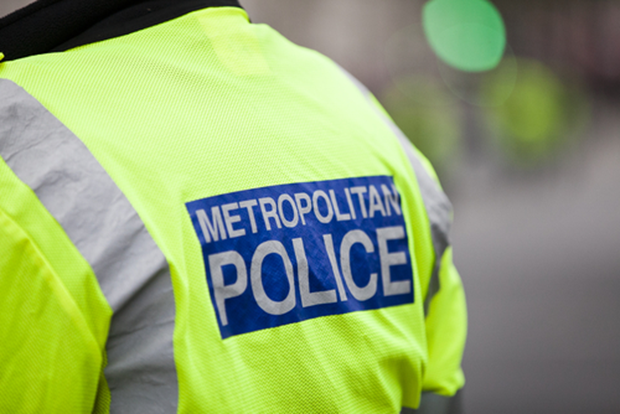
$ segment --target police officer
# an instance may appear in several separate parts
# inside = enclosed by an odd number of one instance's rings
[[[448,242],[451,209],[428,162],[403,136],[370,93],[336,64],[318,53],[293,45],[267,26],[252,24],[236,0],[40,0],[0,20],[0,239],[0,413],[230,413],[287,412],[347,413],[454,412],[464,379],[460,366],[466,331],[465,297]]]

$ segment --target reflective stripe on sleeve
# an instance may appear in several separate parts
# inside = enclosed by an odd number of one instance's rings
[[[371,95],[367,88],[345,70],[340,68],[357,87],[367,99],[375,112],[384,122],[398,139],[413,168],[428,216],[430,224],[431,234],[435,255],[434,265],[424,304],[425,315],[427,315],[431,300],[440,289],[439,275],[441,260],[449,244],[448,236],[451,224],[452,206],[449,200],[436,181],[428,172],[413,148],[411,143],[401,130],[387,117],[380,111],[372,100]]]
[[[106,347],[108,363],[105,374],[111,394],[111,412],[176,412],[178,401],[178,382],[173,353],[173,335],[175,320],[175,305],[169,266],[165,257],[150,235],[141,219],[128,200],[80,139],[67,128],[33,97],[12,81],[0,79],[0,155],[16,175],[33,190],[41,202],[62,227],[70,239],[93,269],[102,291],[113,311]]]

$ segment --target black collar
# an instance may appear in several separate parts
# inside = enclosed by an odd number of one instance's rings
[[[203,8],[223,6],[241,7],[237,0],[39,0],[28,6],[0,19],[0,50],[5,56],[5,61],[17,59],[33,55],[66,50],[79,46],[120,36],[153,26]]]

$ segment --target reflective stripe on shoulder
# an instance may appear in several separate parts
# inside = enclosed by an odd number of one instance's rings
[[[451,222],[452,206],[449,200],[436,181],[426,169],[422,161],[416,153],[408,139],[392,120],[385,116],[372,100],[370,91],[354,77],[345,70],[341,69],[357,88],[361,91],[377,114],[391,130],[398,139],[413,168],[429,219],[432,239],[435,255],[434,265],[424,304],[425,315],[427,314],[433,296],[438,292],[440,287],[439,274],[442,256],[449,245],[449,234]]]
[[[63,228],[70,239],[90,265],[109,304],[114,311],[106,346],[108,363],[105,374],[111,393],[111,412],[176,412],[178,401],[178,382],[173,353],[173,335],[175,319],[175,305],[169,267],[165,257],[150,235],[141,219],[128,200],[80,139],[76,136],[33,97],[12,81],[0,79],[0,155],[16,175],[33,190],[41,202]]]

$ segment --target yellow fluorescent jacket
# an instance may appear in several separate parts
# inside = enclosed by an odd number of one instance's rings
[[[219,7],[200,8],[140,30],[55,52],[33,55],[0,63],[0,408],[1,413],[285,413],[394,413],[455,395],[465,382],[460,366],[466,332],[465,299],[447,239],[451,210],[428,162],[401,134],[370,93],[333,62],[316,52],[292,44],[268,26],[250,23],[244,10],[227,2]]]

